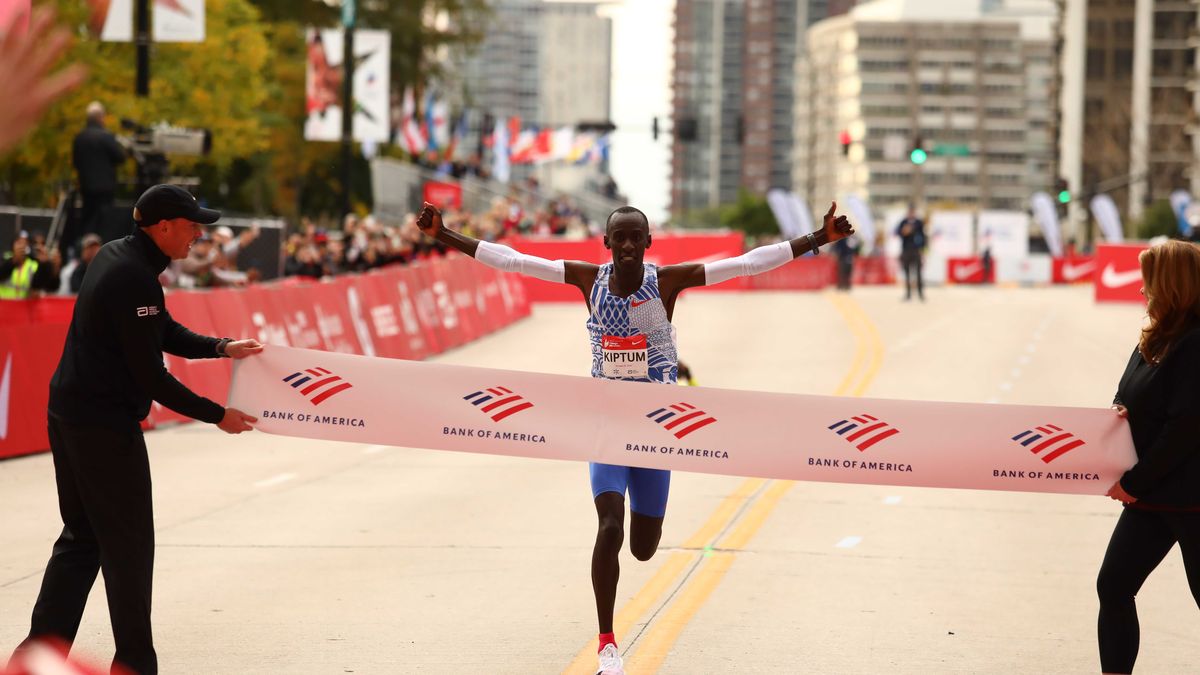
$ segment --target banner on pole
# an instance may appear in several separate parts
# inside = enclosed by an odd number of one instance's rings
[[[1127,423],[1109,409],[946,403],[851,398],[678,387],[364,357],[271,345],[258,356],[236,362],[229,404],[259,417],[259,431],[297,437],[512,456],[581,461],[729,475],[852,483],[1102,495],[1136,460]]]
[[[344,31],[329,29],[307,29],[306,107],[307,117],[304,128],[304,139],[311,141],[336,141],[341,139],[344,70],[343,57]],[[356,30],[354,34],[353,139],[358,142],[371,141],[383,143],[389,141],[390,127],[390,32],[375,30]]]

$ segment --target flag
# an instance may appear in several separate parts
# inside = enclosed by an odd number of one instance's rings
[[[399,135],[398,144],[403,150],[411,155],[417,155],[423,152],[425,148],[425,139],[416,120],[415,99],[411,86],[405,90],[402,103],[403,119]]]
[[[452,131],[445,154],[446,158],[452,161],[456,159],[468,131],[468,113],[465,109],[460,116]]]
[[[553,132],[551,144],[551,160],[565,160],[570,153],[575,141],[575,132],[573,127],[565,126]]]
[[[509,154],[509,128],[508,121],[501,117],[497,119],[493,137],[493,177],[503,183],[509,182],[511,168]]]
[[[510,148],[511,156],[511,162],[515,164],[523,164],[532,162],[534,154],[536,140],[538,132],[532,128],[518,133],[515,139],[512,140]]]

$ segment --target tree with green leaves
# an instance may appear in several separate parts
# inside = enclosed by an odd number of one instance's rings
[[[103,102],[110,115],[110,129],[123,117],[148,125],[164,121],[177,126],[211,129],[213,140],[211,154],[205,158],[171,157],[173,172],[187,171],[203,161],[217,172],[226,172],[236,159],[249,157],[269,147],[261,108],[268,95],[263,73],[270,54],[258,10],[246,0],[207,0],[207,40],[193,44],[156,44],[152,47],[150,96],[141,99],[135,95],[135,46],[131,43],[106,43],[94,38],[83,38],[70,48],[65,60],[87,66],[89,73],[83,85],[49,109],[36,130],[0,162],[0,185],[9,200],[26,205],[52,205],[58,185],[74,182],[71,154],[72,137],[84,126],[86,104],[94,99]],[[89,9],[81,1],[57,0],[61,20],[83,35]],[[126,175],[133,176],[132,162]]]

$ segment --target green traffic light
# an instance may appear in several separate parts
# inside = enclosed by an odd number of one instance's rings
[[[926,151],[921,148],[914,148],[910,154],[910,159],[913,164],[920,165],[924,164],[926,161],[928,156]]]
[[[1068,204],[1071,200],[1071,193],[1067,190],[1063,190],[1058,193],[1058,200],[1060,204]]]

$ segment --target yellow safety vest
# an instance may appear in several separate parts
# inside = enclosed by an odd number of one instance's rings
[[[14,268],[10,278],[0,282],[0,299],[18,300],[28,298],[33,278],[38,268],[38,261],[27,257],[23,264]]]

